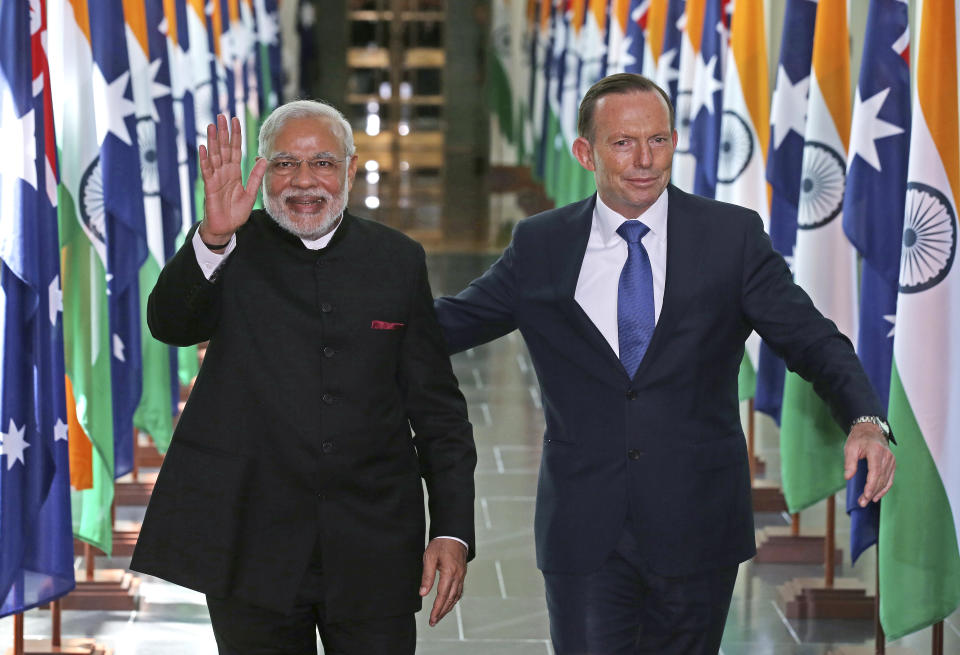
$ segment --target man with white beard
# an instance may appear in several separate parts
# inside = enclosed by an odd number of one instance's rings
[[[452,372],[433,309],[422,247],[398,232],[344,211],[358,165],[350,125],[336,109],[316,101],[295,101],[276,109],[261,127],[258,162],[242,185],[240,121],[219,116],[198,156],[205,187],[205,216],[162,272],[147,305],[148,324],[155,338],[178,347],[209,340],[203,364],[178,424],[151,499],[130,567],[205,593],[219,653],[316,653],[317,630],[326,651],[348,655],[413,654],[416,637],[414,614],[440,574],[429,622],[434,626],[461,598],[467,560],[472,557],[475,449],[463,399]],[[429,542],[427,546],[421,477],[429,493]],[[261,180],[266,211],[252,211]]]

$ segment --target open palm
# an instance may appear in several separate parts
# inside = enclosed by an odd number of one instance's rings
[[[241,148],[242,138],[239,119],[233,116],[229,130],[226,117],[220,113],[216,125],[207,125],[207,146],[199,146],[199,163],[205,191],[204,219],[200,227],[201,237],[206,243],[225,244],[248,218],[256,199],[257,192],[266,170],[266,161],[259,158],[249,176],[246,188],[243,184],[241,169]]]

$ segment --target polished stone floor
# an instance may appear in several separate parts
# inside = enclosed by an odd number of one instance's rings
[[[419,618],[418,652],[427,655],[551,655],[542,579],[533,562],[533,507],[543,421],[537,381],[521,337],[515,333],[495,342],[454,357],[454,367],[468,402],[479,454],[476,513],[478,557],[470,564],[465,595],[458,607],[434,629],[427,626],[422,612]],[[724,655],[759,654],[819,655],[849,653],[853,646],[871,646],[874,641],[872,620],[789,620],[777,605],[777,586],[793,578],[823,576],[822,567],[747,563],[741,567],[722,645]],[[156,579],[143,578],[139,610],[132,612],[66,611],[63,616],[64,637],[95,637],[118,655],[212,654],[216,652],[202,596]],[[434,294],[454,293],[493,261],[492,254],[433,253],[428,257]],[[858,578],[871,594],[874,588],[875,560],[872,548],[852,567],[845,549],[849,527],[841,511],[836,538],[846,555],[837,575]],[[775,478],[779,466],[773,425],[761,422],[757,449]],[[924,630],[888,646],[888,653],[930,653],[930,629]],[[26,614],[26,636],[43,637],[49,634],[49,613],[37,610]],[[955,613],[945,624],[945,653],[960,653],[960,613]],[[822,504],[802,513],[802,531],[816,533],[825,524]],[[757,526],[785,525],[788,517],[775,513],[757,515]],[[120,508],[117,518],[121,526],[142,516],[142,509]],[[8,618],[0,620],[0,646],[9,645],[13,622]],[[129,561],[121,558],[101,562],[102,566],[124,566]]]

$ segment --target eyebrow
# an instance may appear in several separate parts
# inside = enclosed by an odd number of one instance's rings
[[[315,154],[308,158],[309,159],[329,158],[338,159],[339,158],[337,154],[331,151],[324,151]],[[285,151],[281,151],[273,154],[272,158],[277,158],[281,157],[288,158],[298,158],[298,155]]]

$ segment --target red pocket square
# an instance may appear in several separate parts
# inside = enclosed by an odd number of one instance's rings
[[[405,327],[405,324],[401,322],[389,322],[385,321],[373,320],[371,324],[371,329],[378,330],[397,330]]]

